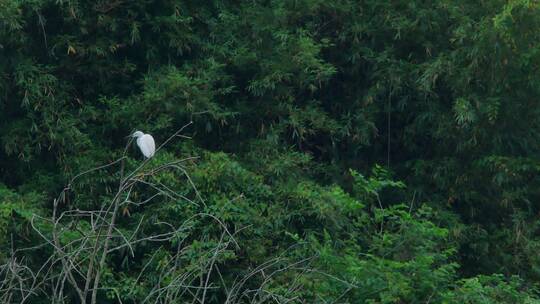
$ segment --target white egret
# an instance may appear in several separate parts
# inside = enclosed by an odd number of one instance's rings
[[[150,158],[154,155],[155,151],[155,142],[153,138],[150,134],[144,134],[144,133],[140,131],[135,131],[132,136],[136,138],[137,138],[137,144],[139,147],[142,153],[146,158]]]

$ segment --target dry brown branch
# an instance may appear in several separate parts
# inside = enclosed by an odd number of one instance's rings
[[[236,239],[237,233],[252,226],[229,228],[219,216],[205,211],[201,211],[179,223],[170,223],[159,219],[153,223],[143,224],[147,217],[143,216],[134,223],[135,228],[126,234],[118,224],[121,207],[130,205],[139,207],[153,204],[158,197],[191,204],[201,210],[208,210],[205,202],[183,164],[197,158],[188,157],[152,167],[148,164],[154,159],[145,159],[132,170],[125,172],[128,149],[133,141],[130,137],[119,159],[75,175],[53,201],[52,216],[46,217],[35,214],[30,221],[31,227],[44,242],[36,246],[12,250],[10,258],[0,265],[0,303],[29,303],[34,296],[45,295],[53,303],[65,303],[73,291],[81,304],[97,304],[100,291],[108,291],[122,304],[122,295],[117,290],[102,286],[102,280],[112,254],[126,250],[128,256],[135,257],[136,247],[145,242],[160,244],[140,269],[134,283],[138,285],[147,273],[160,273],[141,303],[206,303],[213,293],[218,292],[225,297],[225,304],[248,303],[264,303],[268,302],[287,303],[297,300],[292,294],[301,287],[301,279],[305,274],[320,273],[308,266],[315,256],[293,261],[285,257],[293,246],[274,258],[251,269],[242,277],[227,285],[220,269],[222,258],[227,251],[239,250],[242,246]],[[120,164],[118,188],[111,198],[101,203],[97,208],[85,210],[79,206],[68,207],[68,196],[76,197],[74,182],[92,173],[111,168]],[[201,222],[217,228],[221,234],[216,244],[204,249],[196,260],[188,265],[181,264],[195,248],[188,240],[208,237],[192,234]],[[196,198],[190,199],[154,177],[168,170],[177,173],[191,188]],[[38,249],[53,252],[35,272],[25,265],[25,260],[17,257]],[[285,294],[274,294],[267,286],[272,284],[275,277],[291,270],[295,275]],[[163,248],[167,248],[169,256],[165,265],[156,266],[156,255]],[[176,132],[158,147],[156,153],[177,137],[190,123]],[[139,198],[132,195],[141,188],[150,193],[149,197]],[[257,288],[246,288],[255,277],[260,284]],[[337,278],[331,278],[346,284],[348,290],[358,287]],[[155,232],[145,235],[144,226],[154,227]]]

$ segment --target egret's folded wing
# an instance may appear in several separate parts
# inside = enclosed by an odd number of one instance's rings
[[[152,136],[148,134],[144,134],[140,139],[140,142],[138,141],[139,146],[142,152],[145,157],[149,158],[153,156],[155,152],[155,142]]]

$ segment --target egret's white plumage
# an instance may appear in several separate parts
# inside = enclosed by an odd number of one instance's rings
[[[141,151],[146,158],[150,158],[154,155],[155,151],[155,142],[153,138],[150,134],[145,134],[141,131],[137,131],[133,133],[133,137],[137,137],[137,144],[139,147]]]

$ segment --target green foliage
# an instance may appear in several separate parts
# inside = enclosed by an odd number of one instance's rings
[[[256,302],[361,303],[537,303],[540,273],[538,221],[540,192],[540,74],[540,3],[531,0],[485,1],[442,0],[435,3],[413,0],[180,1],[162,0],[151,1],[13,0],[0,3],[0,266],[16,259],[22,274],[43,264],[55,251],[41,242],[56,229],[49,221],[56,201],[60,212],[98,210],[114,199],[123,174],[139,167],[142,160],[134,144],[129,145],[121,170],[117,163],[72,180],[78,174],[121,158],[130,133],[137,129],[153,135],[159,145],[189,121],[181,136],[167,144],[144,168],[129,196],[131,202],[120,210],[115,227],[125,236],[135,237],[166,233],[169,223],[182,229],[165,242],[142,242],[106,258],[98,303],[141,303],[159,282],[174,282],[175,277],[197,278],[197,284],[207,279],[202,270],[211,259],[221,272],[209,272],[206,302],[217,303]],[[59,240],[64,247],[93,232],[92,220],[84,217],[66,225]],[[10,276],[0,267],[0,300],[8,301],[2,282]],[[174,170],[159,171],[162,166],[189,157]],[[66,291],[65,303],[77,301],[76,291]],[[168,190],[175,195],[157,195],[153,184]],[[20,260],[20,248],[37,247]],[[233,237],[223,236],[223,226],[237,233]],[[178,301],[192,301],[185,288]],[[92,259],[86,251],[79,261],[82,265]],[[172,260],[183,266],[168,273]],[[181,259],[175,256],[178,245],[184,249]],[[31,300],[49,302],[47,297],[37,296]]]
[[[522,283],[517,277],[512,277],[507,280],[499,275],[493,275],[491,276],[481,276],[469,279],[465,279],[459,282],[459,286],[456,290],[444,295],[445,298],[442,303],[527,303],[538,303],[538,300],[532,298],[521,291],[519,287]]]

